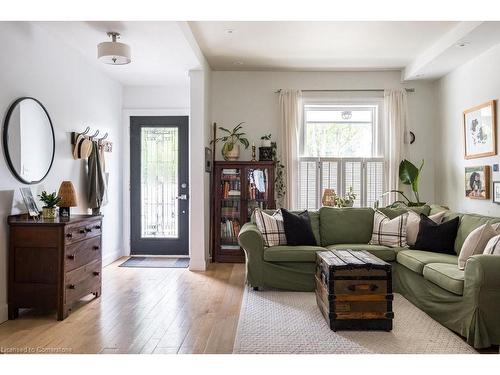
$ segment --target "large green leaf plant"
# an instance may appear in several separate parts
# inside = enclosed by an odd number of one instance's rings
[[[410,207],[421,206],[425,205],[425,202],[420,202],[419,191],[419,184],[421,172],[423,168],[424,164],[424,160],[422,160],[420,166],[418,167],[406,159],[401,161],[399,168],[399,178],[402,184],[410,186],[414,196],[415,202],[408,198],[402,190],[391,190],[388,192],[384,193],[384,195],[391,193],[398,193],[404,200],[400,200],[393,203],[393,205],[403,204]]]

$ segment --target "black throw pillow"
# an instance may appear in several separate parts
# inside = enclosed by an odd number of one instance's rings
[[[286,235],[287,245],[296,246],[303,245],[316,246],[317,244],[313,233],[309,215],[306,210],[298,214],[295,214],[283,208],[281,210],[283,219],[285,235]]]
[[[415,249],[455,255],[454,248],[454,244],[459,224],[459,216],[453,219],[440,224],[438,224],[423,214],[421,214],[420,219],[419,230],[415,244],[411,249]]]

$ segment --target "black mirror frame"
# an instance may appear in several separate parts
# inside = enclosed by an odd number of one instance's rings
[[[55,155],[55,135],[53,125],[50,116],[48,112],[42,103],[38,100],[32,97],[20,97],[13,102],[9,108],[6,115],[3,126],[3,144],[4,154],[9,168],[12,173],[16,179],[23,183],[28,185],[32,185],[37,184],[41,182],[46,178],[50,171],[52,167]],[[8,142],[8,131],[9,123],[12,113],[17,105],[22,101],[30,99],[39,104],[44,111],[49,121],[50,126],[52,135],[52,140],[53,144],[52,153],[50,164],[44,176],[40,180],[36,181],[28,181],[21,177],[14,167],[9,153]]]

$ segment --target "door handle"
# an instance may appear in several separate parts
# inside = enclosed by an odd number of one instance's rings
[[[187,194],[182,194],[178,196],[177,195],[176,199],[181,200],[187,200],[188,198],[187,199]]]

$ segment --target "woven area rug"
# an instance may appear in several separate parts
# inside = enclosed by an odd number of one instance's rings
[[[254,291],[246,288],[243,299],[233,353],[256,353],[261,354],[270,353],[283,354],[292,353],[309,354],[416,353],[442,354],[457,353],[476,353],[476,351],[458,336],[435,321],[400,295],[396,293],[393,306],[395,315],[393,332],[377,331],[331,331],[317,306],[314,293],[275,291]]]
[[[136,257],[131,257],[118,266],[121,267],[144,268],[187,268],[189,265],[189,258],[180,258],[158,257],[138,257],[134,256]]]

